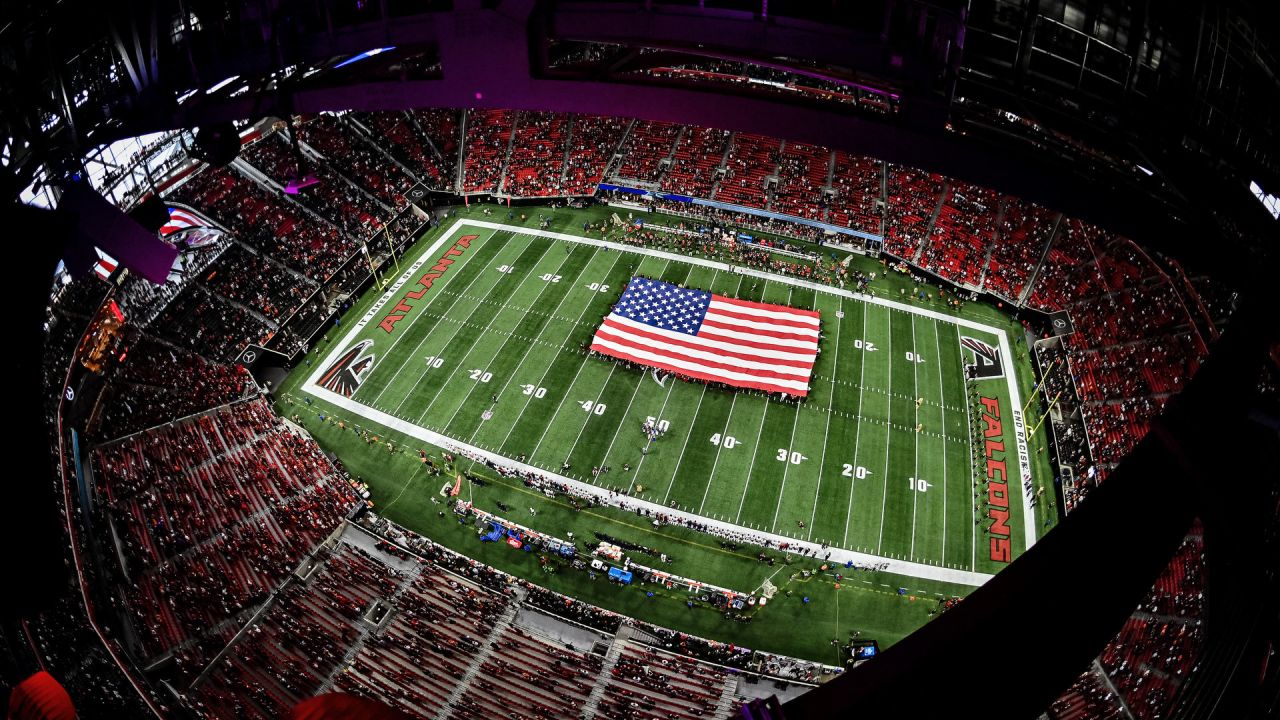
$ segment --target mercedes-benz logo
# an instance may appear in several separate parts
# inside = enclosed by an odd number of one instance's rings
[[[64,395],[65,399],[69,402],[74,401],[75,397],[75,393],[73,389],[69,385],[65,389]]]
[[[1060,318],[1056,318],[1058,319],[1054,319],[1053,323],[1055,327],[1060,328],[1065,327],[1066,325],[1065,321]]]
[[[243,354],[242,358],[245,363],[252,363],[256,358],[256,352],[249,350]]]

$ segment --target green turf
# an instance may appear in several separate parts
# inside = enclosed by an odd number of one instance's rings
[[[466,229],[479,237],[388,334],[376,325],[411,282],[355,338],[372,338],[377,361],[352,399],[447,436],[546,468],[589,481],[592,466],[612,466],[596,483],[613,489],[645,487],[640,497],[742,525],[894,558],[987,573],[1002,567],[987,558],[983,503],[977,510],[969,433],[978,418],[967,410],[960,333],[995,342],[995,337],[947,322],[771,280],[761,280],[676,261],[599,249],[508,230]],[[819,309],[825,337],[807,400],[799,405],[779,403],[750,392],[731,393],[631,371],[581,350],[629,277],[637,273],[737,297]],[[334,409],[316,398],[303,424],[371,484],[375,507],[392,519],[465,552],[533,578],[539,571],[517,555],[474,542],[472,530],[438,520],[428,497],[440,487],[422,478],[415,452],[423,443],[377,427],[375,431],[412,450],[412,457],[390,453],[313,419]],[[539,581],[593,602],[695,632],[785,652],[825,660],[828,629],[772,641],[756,624],[728,626],[714,613],[707,625],[675,599],[640,602],[609,585],[585,587],[579,574],[566,572]],[[884,577],[838,592],[849,622],[889,644],[926,620],[928,612],[896,596],[881,598],[875,591],[904,586],[935,596],[966,591],[920,580]],[[657,536],[690,545],[674,572],[740,590],[755,590],[764,568],[749,557],[728,561],[708,538],[664,527]],[[994,307],[968,303],[961,316],[1006,330],[1018,360],[1023,401],[1032,390],[1019,326]],[[916,289],[909,279],[857,256],[852,264],[880,273],[872,293],[903,300]],[[301,398],[300,385],[348,328],[331,332],[281,390]],[[535,524],[527,516],[510,518],[554,534],[570,529],[589,537],[579,518],[541,512]],[[479,490],[478,500],[530,507],[525,488],[498,483]],[[551,229],[578,235],[584,218],[599,219],[600,211],[557,211]],[[670,425],[645,455],[641,424],[649,416]],[[637,518],[615,511],[594,511],[622,538]],[[1023,512],[1015,494],[1012,519],[1015,556],[1023,550]],[[444,231],[436,229],[405,254],[401,266],[417,257]],[[381,292],[374,289],[358,301],[347,317],[359,319]],[[981,383],[1009,406],[1004,378]],[[834,613],[834,588],[819,612],[815,602],[794,612]],[[1032,449],[1036,478],[1043,483],[1046,462]],[[954,315],[934,299],[919,305]],[[878,616],[887,601],[897,609]],[[785,615],[782,602],[769,615]],[[1012,448],[1012,425],[1004,433]],[[360,418],[343,420],[373,427]]]

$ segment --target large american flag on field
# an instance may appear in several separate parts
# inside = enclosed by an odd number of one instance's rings
[[[591,347],[596,352],[693,378],[797,396],[807,396],[819,338],[819,312],[784,306],[740,300],[641,277],[632,277],[619,300],[595,334]]]

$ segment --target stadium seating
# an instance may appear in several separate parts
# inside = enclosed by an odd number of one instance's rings
[[[1023,291],[1051,238],[1057,214],[1040,206],[1006,195],[1001,197],[1001,221],[996,233],[984,274],[983,289],[1014,303],[1020,299]]]
[[[293,433],[262,399],[225,406],[94,450],[98,482],[121,540],[128,586],[125,600],[132,613],[144,657],[156,657],[225,623],[260,602],[297,562],[331,531],[356,502],[354,494],[313,442]]]
[[[505,175],[500,184],[502,191],[519,197],[541,197],[562,195],[561,179],[564,168],[568,138],[568,118],[565,114],[546,112],[523,112],[518,115]]]
[[[766,178],[773,175],[778,164],[779,140],[763,136],[743,133],[734,133],[725,164],[725,175],[717,187],[713,199],[723,202],[763,209],[766,205]]]
[[[232,231],[237,238],[251,244],[287,266],[318,281],[325,281],[355,250],[356,244],[332,225],[317,220],[296,206],[269,194],[261,187],[239,174],[220,168],[209,168],[193,176],[173,191],[172,197],[208,213]]]
[[[368,238],[380,229],[391,213],[380,205],[370,196],[324,164],[311,159],[308,163],[308,174],[313,175],[319,182],[290,197],[355,238]],[[242,157],[276,183],[283,186],[298,176],[298,164],[282,133],[272,133],[242,150]]]
[[[422,182],[431,189],[444,189],[452,184],[453,177],[445,171],[446,162],[422,136],[409,116],[401,112],[355,113],[356,118],[378,138],[386,138],[384,149],[390,153]]]
[[[833,194],[829,204],[828,223],[877,235],[881,234],[881,211],[876,205],[882,198],[881,180],[884,166],[881,161],[836,151],[832,179]]]
[[[732,134],[724,130],[691,126],[686,128],[675,147],[671,165],[668,171],[661,179],[660,186],[663,191],[700,198],[711,198],[714,185],[717,179],[716,172],[724,160]]]
[[[478,110],[468,113],[464,146],[465,162],[461,192],[497,192],[511,138],[516,112],[507,110]]]
[[[647,183],[657,182],[662,172],[661,165],[672,152],[681,129],[679,125],[657,121],[635,120],[620,149],[622,160],[614,175],[622,179],[638,180]]]
[[[580,115],[574,117],[564,183],[562,188],[563,194],[571,196],[594,194],[597,185],[602,179],[627,126],[626,120],[611,117]]]
[[[315,281],[288,273],[265,257],[250,251],[239,245],[233,245],[222,255],[217,264],[206,272],[201,282],[207,289],[239,304],[250,307],[270,319],[278,320],[286,316],[317,288]]]
[[[298,129],[300,140],[306,143],[322,155],[349,179],[386,205],[396,209],[402,209],[406,203],[403,193],[415,182],[399,165],[368,143],[348,124],[337,116],[330,114],[321,114],[312,120],[300,125]]]
[[[174,419],[184,417],[243,397],[252,386],[248,373],[242,367],[207,362],[202,356],[145,336],[126,349],[122,369],[112,380],[110,401],[104,403],[100,424],[94,435],[103,438],[115,438],[143,430]]]
[[[947,188],[946,197],[939,209],[931,231],[929,240],[920,257],[919,265],[954,283],[973,288],[977,288],[986,259],[985,255],[993,240],[999,196],[991,190],[953,180]]]
[[[162,312],[153,325],[155,334],[164,340],[202,355],[211,360],[223,362],[233,361],[247,342],[265,344],[271,339],[274,329],[265,321],[247,310],[224,302],[206,290],[197,286],[191,288],[177,298]]]
[[[460,125],[460,114],[458,110],[443,108],[410,110],[409,116],[423,135],[437,150],[440,158],[439,173],[439,188],[452,190],[456,187],[461,139],[459,135]]]
[[[890,253],[912,262],[916,253],[928,239],[928,229],[931,218],[943,195],[944,181],[942,176],[892,164],[887,165],[887,211],[885,225],[885,249]]]
[[[772,196],[770,207],[771,211],[812,220],[824,221],[826,206],[824,191],[831,168],[832,153],[828,149],[787,140],[779,154],[778,171],[778,182]]]

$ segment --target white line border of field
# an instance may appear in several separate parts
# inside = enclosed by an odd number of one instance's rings
[[[1020,479],[1025,484],[1030,477],[1029,456],[1025,439],[1020,399],[1007,336],[1002,329],[893,301],[812,282],[697,257],[554,232],[461,217],[420,253],[418,257],[349,330],[307,379],[301,390],[351,412],[425,442],[467,453],[521,471],[538,473],[564,484],[583,494],[597,496],[607,502],[632,510],[639,508],[716,527],[723,532],[769,540],[775,546],[785,543],[791,548],[801,548],[812,553],[831,551],[830,562],[884,565],[887,572],[978,587],[994,575],[886,558],[837,548],[822,548],[817,544],[784,536],[754,530],[640,500],[611,498],[607,490],[503,457],[497,454],[426,429],[318,386],[316,382],[324,370],[423,266],[434,259],[442,247],[453,242],[453,235],[466,226],[507,231],[643,255],[756,277],[891,308],[992,334],[999,339],[1014,421]],[[1035,542],[1034,516],[1031,511],[1030,498],[1024,487],[1023,502],[1027,549]]]

